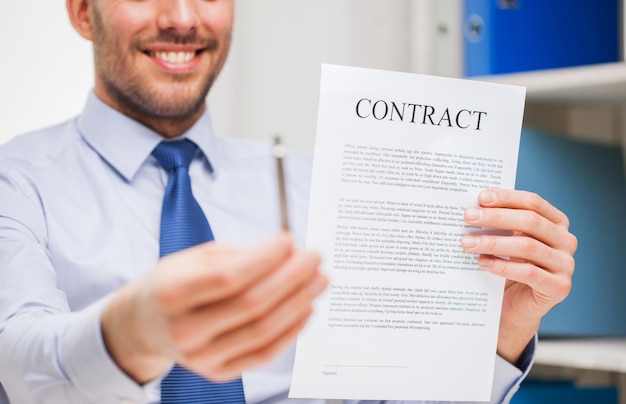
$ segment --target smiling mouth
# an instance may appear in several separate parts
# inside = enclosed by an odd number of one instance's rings
[[[198,55],[199,51],[150,51],[146,53],[150,56],[170,64],[181,64],[188,63]]]

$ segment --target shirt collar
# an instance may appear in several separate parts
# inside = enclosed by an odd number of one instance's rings
[[[89,95],[83,112],[78,119],[78,128],[81,135],[92,148],[127,180],[131,181],[141,166],[150,155],[152,151],[164,138],[151,129],[112,108],[100,100],[92,91]],[[213,133],[209,114],[206,110],[198,121],[186,132],[178,138],[187,138],[193,141],[207,158],[209,170],[213,173],[218,161],[218,156],[216,152],[216,140]]]

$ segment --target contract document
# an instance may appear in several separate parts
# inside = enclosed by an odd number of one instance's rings
[[[479,189],[514,187],[525,94],[524,87],[369,69],[323,65],[307,234],[307,246],[323,253],[323,270],[331,280],[327,291],[318,299],[312,319],[298,337],[290,397],[337,399],[488,401],[491,393],[504,280],[477,268],[477,255],[464,252],[460,244],[463,234],[491,231],[466,225],[463,218],[465,208],[476,205]]]

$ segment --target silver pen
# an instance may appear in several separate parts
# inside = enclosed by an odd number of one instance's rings
[[[286,153],[286,149],[281,140],[280,135],[276,135],[274,139],[273,154],[275,159],[277,171],[278,187],[280,210],[281,227],[283,231],[289,231],[289,225],[287,203],[285,179],[283,163],[283,159]]]

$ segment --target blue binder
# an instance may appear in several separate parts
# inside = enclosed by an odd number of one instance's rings
[[[516,188],[536,192],[567,214],[570,220],[570,231],[578,238],[579,246],[575,255],[576,265],[571,294],[544,317],[539,332],[540,337],[581,337],[626,336],[626,182],[621,148],[574,140],[561,136],[525,128],[522,132],[518,162]]]
[[[464,64],[465,76],[497,74],[612,62],[620,61],[620,0],[466,0],[464,8]]]

